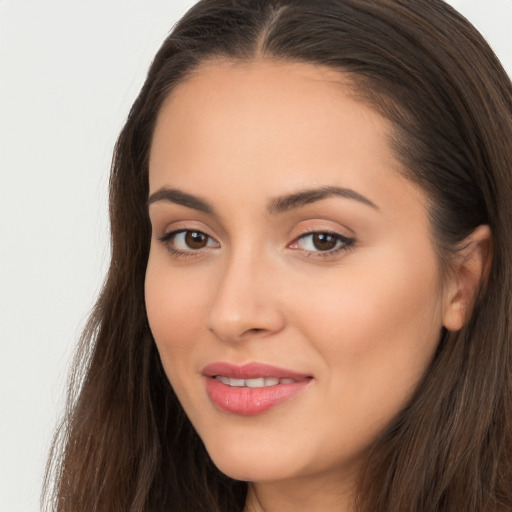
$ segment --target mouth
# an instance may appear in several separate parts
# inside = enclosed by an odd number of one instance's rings
[[[224,384],[233,387],[238,387],[259,388],[275,386],[285,384],[292,384],[300,381],[288,378],[280,378],[266,377],[245,379],[233,378],[219,375],[213,377]]]
[[[269,365],[257,363],[251,363],[240,366],[223,362],[210,364],[203,369],[202,373],[205,378],[206,391],[211,402],[219,409],[225,412],[239,415],[250,416],[260,414],[287,401],[304,390],[313,379],[312,376]]]

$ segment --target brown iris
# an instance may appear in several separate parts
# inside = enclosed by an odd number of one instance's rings
[[[316,233],[312,235],[312,239],[314,247],[320,251],[326,251],[331,250],[335,248],[338,241],[338,238],[334,235],[326,233]]]
[[[208,236],[203,233],[194,231],[187,231],[185,235],[185,242],[188,247],[192,249],[199,249],[204,248],[207,244],[208,240]]]

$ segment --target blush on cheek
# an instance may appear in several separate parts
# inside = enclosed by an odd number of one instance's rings
[[[329,352],[329,359],[338,360],[343,353],[344,365],[357,367],[360,363],[366,366],[374,366],[377,372],[386,361],[392,371],[416,367],[415,374],[422,373],[425,366],[424,361],[430,362],[433,353],[438,343],[441,330],[441,317],[438,297],[439,293],[435,286],[435,279],[426,279],[417,287],[410,287],[411,276],[404,273],[396,272],[401,279],[389,280],[368,276],[358,281],[358,276],[346,281],[336,293],[327,293],[329,300],[322,299],[320,293],[316,296],[309,294],[307,303],[302,306],[308,317],[318,319],[309,326],[312,339],[323,340],[323,350]],[[414,279],[418,278],[414,271]]]

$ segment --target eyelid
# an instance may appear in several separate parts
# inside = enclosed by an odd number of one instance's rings
[[[354,239],[342,234],[333,231],[325,230],[316,230],[304,233],[296,237],[290,245],[294,244],[298,241],[307,237],[311,237],[315,235],[329,235],[337,239],[342,242],[349,243],[354,242]]]
[[[171,255],[178,258],[193,257],[197,257],[202,255],[209,250],[219,248],[220,244],[216,238],[211,235],[204,229],[198,229],[194,226],[187,225],[189,226],[177,227],[174,229],[167,229],[162,235],[158,236],[158,240],[163,244]],[[208,239],[205,246],[195,248],[191,247],[180,247],[176,245],[175,240],[177,236],[188,233],[199,233]],[[187,245],[185,240],[183,245]]]
[[[319,226],[318,228],[310,228],[298,235],[294,237],[293,241],[288,246],[288,248],[298,251],[309,257],[323,258],[334,257],[338,256],[342,253],[351,250],[356,242],[355,238],[343,234],[336,230],[330,229],[323,229]],[[302,248],[299,244],[301,240],[304,240],[308,237],[312,237],[315,235],[328,235],[334,237],[336,240],[336,245],[331,249],[324,250],[317,248]]]
[[[199,233],[205,236],[210,241],[215,241],[216,246],[220,246],[219,242],[215,238],[208,234],[203,231],[196,229],[178,229],[176,230],[172,230],[163,234],[159,239],[163,242],[167,242],[181,234],[190,233]]]
[[[163,222],[164,218],[159,222],[155,222],[153,228],[153,232],[160,241],[161,239],[180,232],[191,231],[195,231],[203,233],[209,237],[217,240],[217,236],[213,234],[213,230],[205,223],[191,218],[192,219],[187,219]]]

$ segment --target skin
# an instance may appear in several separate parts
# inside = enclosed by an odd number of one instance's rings
[[[149,209],[153,234],[146,278],[146,302],[149,321],[167,376],[215,464],[227,475],[251,482],[247,505],[250,511],[327,510],[351,510],[355,478],[374,439],[407,403],[433,358],[443,324],[455,330],[463,324],[462,292],[455,272],[452,280],[442,282],[428,219],[426,194],[404,177],[388,143],[392,126],[378,114],[351,97],[347,77],[330,70],[310,65],[255,60],[249,63],[216,62],[203,66],[173,91],[160,112],[150,153],[150,196],[164,188],[177,189],[207,201],[215,211],[207,212],[162,199],[151,202]],[[221,411],[209,400],[201,370],[207,364],[219,361],[267,363],[313,376],[312,381],[300,394],[261,415],[242,416]],[[336,186],[353,190],[372,203],[335,195],[278,213],[268,211],[268,204],[277,197],[311,189]],[[336,253],[315,248],[310,232],[334,233],[354,240],[351,246]],[[185,229],[206,233],[207,245],[195,250],[186,245],[183,235],[160,241],[164,234]],[[462,281],[471,290],[474,279],[466,272]],[[483,265],[476,263],[477,275]]]

